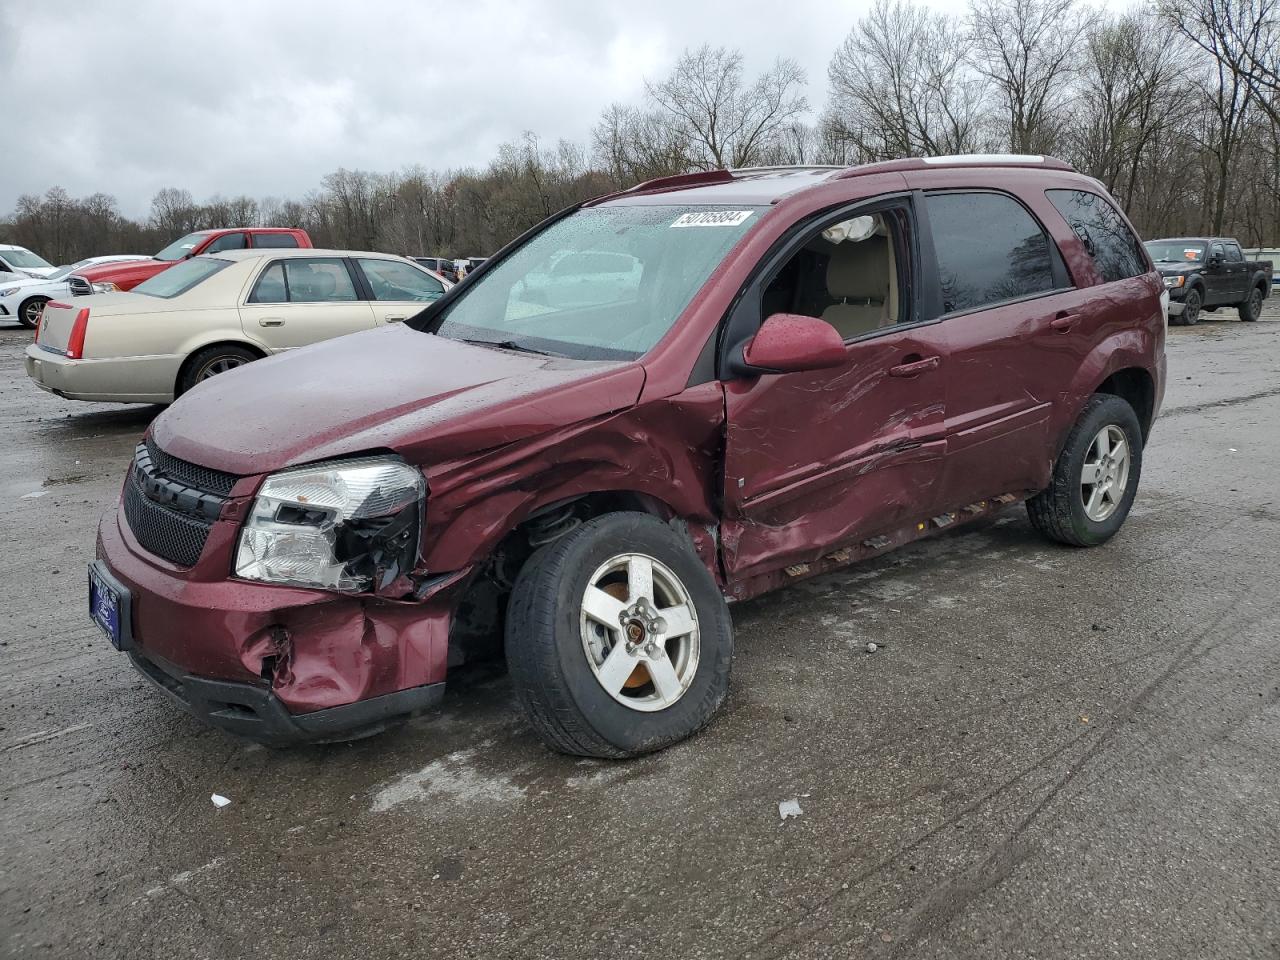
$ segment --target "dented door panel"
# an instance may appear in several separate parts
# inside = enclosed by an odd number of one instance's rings
[[[835,546],[899,526],[908,519],[927,516],[938,504],[937,493],[945,449],[944,383],[946,359],[932,327],[883,335],[848,346],[848,363],[834,370],[762,376],[726,384],[725,516],[722,531],[725,569],[732,579],[751,577],[788,564],[816,559]],[[906,378],[889,373],[902,364],[937,357],[937,367]]]

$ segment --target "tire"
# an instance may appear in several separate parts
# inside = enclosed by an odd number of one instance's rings
[[[196,352],[185,363],[179,376],[175,395],[183,394],[204,380],[234,368],[260,359],[259,354],[245,347],[229,344],[224,344],[208,347]]]
[[[1198,321],[1203,303],[1203,296],[1198,288],[1192,287],[1187,293],[1184,300],[1184,310],[1179,319],[1180,325],[1195,325]]]
[[[1251,289],[1247,300],[1238,305],[1238,311],[1241,321],[1248,322],[1254,322],[1258,320],[1261,314],[1264,296],[1261,288],[1256,286]]]
[[[1133,408],[1122,398],[1108,394],[1095,394],[1087,401],[1069,435],[1055,466],[1051,486],[1026,502],[1032,525],[1049,539],[1073,546],[1096,546],[1109,540],[1122,526],[1132,505],[1140,478],[1142,458],[1142,431]],[[1119,463],[1107,467],[1095,446],[1104,431],[1108,432],[1113,454],[1120,434],[1126,443],[1128,456],[1122,469]],[[1096,463],[1114,479],[1109,495],[1104,488],[1092,512],[1090,506],[1099,485],[1085,483],[1085,467],[1094,469]]]
[[[532,728],[550,748],[566,754],[617,759],[652,752],[689,737],[708,723],[727,694],[733,649],[732,626],[728,608],[715,582],[688,542],[662,521],[643,513],[619,512],[595,518],[537,551],[522,568],[514,586],[506,618],[505,649],[514,688]],[[652,562],[648,610],[632,602],[644,568],[643,557]],[[680,590],[694,614],[678,621],[691,629],[679,635],[669,623]],[[613,676],[617,690],[606,690],[606,677]],[[649,662],[661,673],[649,673]]]
[[[50,298],[42,296],[33,296],[20,303],[16,317],[23,326],[33,330],[37,326],[40,315]]]

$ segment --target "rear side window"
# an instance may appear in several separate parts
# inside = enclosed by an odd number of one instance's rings
[[[1139,242],[1114,206],[1104,198],[1091,192],[1075,190],[1048,190],[1046,195],[1079,238],[1094,261],[1104,282],[1113,282],[1144,274],[1147,269]]]
[[[443,284],[434,277],[404,262],[362,258],[357,261],[368,283],[375,301],[418,301],[429,302],[440,298],[444,292]]]
[[[1244,261],[1243,253],[1237,243],[1231,242],[1225,243],[1226,261],[1239,263]]]
[[[944,314],[972,310],[991,304],[1038,295],[1060,287],[1055,281],[1050,241],[1039,224],[1022,205],[1009,196],[995,193],[948,193],[928,195],[927,205],[942,293]]]
[[[311,303],[353,301],[358,299],[352,279],[344,261],[332,259],[310,258],[276,261],[262,273],[248,299],[249,303]]]
[[[293,234],[280,234],[257,234],[253,236],[253,245],[257,248],[298,248],[297,239]]]

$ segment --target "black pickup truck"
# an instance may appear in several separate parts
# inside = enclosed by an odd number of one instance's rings
[[[1200,319],[1202,310],[1212,312],[1223,306],[1236,306],[1242,321],[1255,321],[1259,318],[1263,300],[1270,294],[1272,278],[1272,261],[1247,261],[1238,242],[1231,238],[1194,237],[1150,240],[1144,245],[1162,276],[1170,298],[1169,311],[1171,322],[1192,325]]]

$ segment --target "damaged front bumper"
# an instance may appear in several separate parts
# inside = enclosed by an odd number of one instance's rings
[[[227,577],[235,524],[218,520],[199,563],[185,570],[143,551],[116,509],[103,516],[98,532],[97,556],[111,578],[128,592],[130,635],[123,647],[136,667],[186,711],[233,734],[274,745],[352,739],[378,732],[394,721],[423,712],[443,696],[453,609],[468,580],[466,571],[433,579],[411,600],[397,600],[254,583]]]
[[[197,677],[160,658],[135,648],[127,652],[135,668],[157,686],[179,707],[199,719],[232,734],[265,744],[281,746],[294,744],[352,740],[378,733],[397,721],[419,714],[439,703],[444,694],[445,683],[440,682],[304,714],[291,714],[280,699],[267,686]]]

